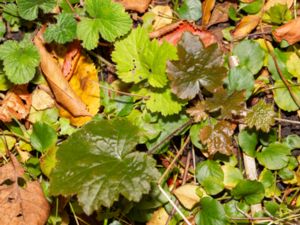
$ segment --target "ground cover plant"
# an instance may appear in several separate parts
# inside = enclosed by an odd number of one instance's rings
[[[295,0],[203,0],[114,0],[1,0],[0,37],[0,197],[0,225],[38,225],[93,224],[116,225],[125,224],[172,225],[285,224],[294,225],[300,222],[300,119],[300,46],[300,4]]]

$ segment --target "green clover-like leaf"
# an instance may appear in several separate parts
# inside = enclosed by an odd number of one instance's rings
[[[139,201],[143,194],[149,193],[150,187],[150,182],[154,181],[159,177],[159,173],[155,167],[155,160],[146,154],[141,152],[133,151],[139,140],[139,128],[126,119],[115,119],[110,121],[104,120],[92,121],[70,136],[59,148],[56,155],[57,163],[50,176],[50,192],[54,195],[70,195],[77,194],[78,199],[84,210],[89,215],[102,206],[110,207],[121,195],[131,201]]]
[[[21,84],[28,83],[34,76],[36,71],[36,67],[39,65],[39,61],[40,57],[37,48],[29,41],[25,39],[21,42],[9,40],[5,42],[0,47],[0,59],[3,60],[4,70],[8,79],[12,82],[16,84]]]
[[[181,40],[178,45],[178,53],[179,61],[172,61],[168,63],[168,74],[171,84],[172,91],[180,98],[185,99],[192,99],[200,92],[200,88],[203,87],[209,91],[214,92],[218,88],[222,86],[227,71],[225,67],[223,67],[223,55],[217,44],[213,44],[205,48],[204,46],[197,36],[195,36],[186,31],[183,35]]]
[[[123,6],[110,0],[85,0],[85,7],[87,12],[90,17],[83,17],[78,24],[77,31],[77,35],[79,39],[83,41],[83,45],[86,49],[90,50],[97,47],[100,32],[102,38],[110,42],[115,41],[115,39],[129,32],[132,24],[129,14],[125,12]]]
[[[56,0],[17,0],[17,4],[20,16],[25,19],[30,21],[35,19],[38,17],[38,13],[39,9],[42,9],[44,13],[47,13],[51,11],[56,5]]]
[[[269,132],[270,128],[275,124],[275,113],[273,109],[273,105],[265,103],[265,101],[261,99],[261,100],[249,110],[246,117],[245,118],[245,122],[249,128],[255,127],[257,130],[261,130],[265,132]]]
[[[57,23],[55,24],[51,24],[46,30],[44,34],[44,39],[45,37],[46,42],[50,42],[55,41],[60,44],[65,44],[63,43],[69,42],[76,38],[76,30],[77,24],[75,19],[72,14],[64,13],[62,13],[57,16],[56,15]]]

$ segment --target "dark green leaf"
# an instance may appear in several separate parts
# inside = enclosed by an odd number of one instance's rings
[[[39,9],[42,9],[44,13],[47,13],[51,11],[56,5],[56,1],[54,0],[17,0],[17,3],[20,16],[25,19],[30,21],[35,19],[38,17],[38,13]]]
[[[205,197],[201,199],[200,203],[200,207],[201,207],[200,211],[196,216],[195,220],[197,225],[225,225],[227,224],[227,220],[223,206],[216,200],[210,197]]]
[[[203,87],[209,91],[214,92],[218,88],[222,87],[223,80],[226,76],[226,69],[223,65],[223,55],[217,44],[213,44],[206,48],[204,46],[197,36],[195,36],[186,31],[183,35],[181,40],[178,45],[178,53],[179,61],[171,61],[168,65],[168,75],[171,82],[172,91],[180,98],[185,99],[193,99],[200,91],[201,87]]]
[[[275,47],[273,54],[274,52],[274,58],[275,56],[279,68],[282,74],[285,78],[289,80],[292,79],[293,75],[288,71],[287,64],[286,64],[290,57],[290,55],[288,52],[284,52],[276,48]],[[277,81],[278,80],[282,81],[281,80],[280,76],[274,62],[274,60],[270,55],[268,58],[268,69],[271,73],[272,74],[272,78]]]
[[[263,184],[257,181],[244,180],[239,183],[238,184],[231,192],[235,199],[243,199],[249,204],[256,204],[260,202],[264,197],[264,195],[265,193]]]
[[[292,19],[292,14],[290,10],[288,8],[286,4],[276,4],[273,6],[264,13],[263,17],[263,21],[268,23],[272,23],[278,25],[282,24],[282,23]]]
[[[196,21],[200,19],[202,15],[201,6],[201,1],[199,0],[185,0],[181,6],[177,11],[180,17],[180,18],[188,20],[192,20]]]
[[[99,209],[102,205],[107,207],[111,206],[113,202],[117,201],[120,195],[131,201],[139,201],[143,194],[150,192],[150,182],[154,181],[160,176],[155,167],[155,160],[144,153],[133,151],[139,140],[139,128],[125,119],[115,119],[113,120],[101,120],[93,121],[87,124],[78,131],[70,136],[59,148],[57,152],[57,164],[50,176],[50,192],[54,195],[70,195],[77,194],[78,200],[85,212],[89,215],[95,210]]]
[[[258,143],[258,137],[257,132],[253,131],[255,130],[246,129],[241,131],[240,132],[238,136],[238,142],[240,146],[243,151],[244,152],[250,156],[253,157],[255,156],[255,153],[256,147]]]
[[[255,0],[249,3],[241,3],[240,6],[244,12],[245,11],[247,13],[251,14],[255,14],[259,12],[264,4],[264,1],[262,0]]]
[[[254,87],[254,79],[253,75],[249,70],[244,67],[238,67],[240,66],[230,69],[228,77],[228,88],[230,92],[246,90],[246,98],[250,97],[251,94]]]

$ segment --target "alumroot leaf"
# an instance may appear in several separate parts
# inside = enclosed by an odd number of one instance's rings
[[[50,192],[54,195],[70,195],[77,194],[78,200],[86,214],[90,214],[102,206],[109,207],[122,195],[130,201],[139,201],[144,193],[148,193],[150,189],[150,183],[159,177],[159,173],[155,167],[155,160],[144,153],[133,151],[139,140],[139,128],[126,119],[115,119],[113,120],[108,120],[92,121],[73,134],[59,147],[56,157],[58,162],[50,177]]]

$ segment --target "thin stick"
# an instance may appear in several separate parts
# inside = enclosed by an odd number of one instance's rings
[[[288,123],[296,124],[300,124],[300,121],[297,121],[285,119],[279,118],[275,118],[276,121]]]

